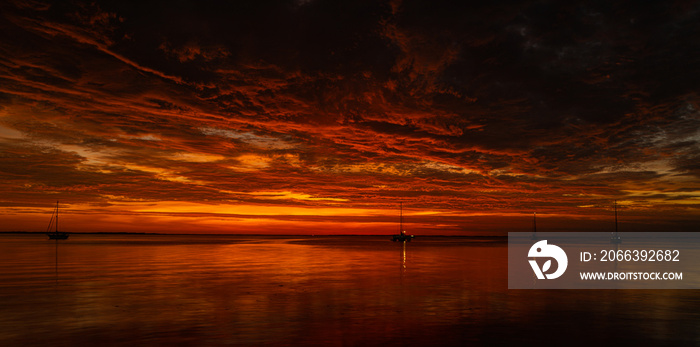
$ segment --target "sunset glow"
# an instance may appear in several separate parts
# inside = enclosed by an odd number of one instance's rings
[[[70,232],[120,232],[299,234],[389,234],[397,232],[399,202],[404,206],[405,229],[416,235],[465,235],[530,230],[534,211],[542,230],[610,231],[613,201],[618,201],[622,231],[682,231],[700,228],[700,146],[698,24],[685,15],[691,10],[679,4],[652,9],[581,8],[564,6],[554,13],[530,4],[439,9],[422,7],[412,1],[344,2],[303,1],[269,4],[253,1],[214,4],[155,2],[137,6],[116,2],[49,2],[16,0],[2,4],[0,51],[0,231],[43,231],[57,200],[61,203],[62,228]],[[575,22],[581,30],[550,30],[552,25]]]

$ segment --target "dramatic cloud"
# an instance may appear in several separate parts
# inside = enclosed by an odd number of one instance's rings
[[[617,199],[628,230],[686,230],[700,226],[700,56],[700,4],[690,1],[560,3],[553,1],[516,2],[370,1],[236,1],[232,2],[156,1],[134,4],[121,1],[14,1],[0,4],[0,198],[2,230],[36,230],[55,199],[64,205],[72,231],[135,230],[182,232],[339,233],[394,233],[398,202],[404,203],[410,228],[420,233],[445,234],[528,229],[533,210],[543,217],[542,228],[596,230],[609,228],[612,201]]]

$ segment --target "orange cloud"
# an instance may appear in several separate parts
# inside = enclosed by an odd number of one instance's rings
[[[431,5],[430,11],[398,1],[387,4],[336,3],[321,11],[313,1],[295,9],[223,3],[186,11],[176,4],[146,16],[123,3],[75,2],[61,5],[14,2],[4,7],[6,37],[0,47],[0,229],[32,230],[57,198],[69,208],[76,230],[160,229],[172,232],[372,233],[394,230],[396,204],[403,202],[412,228],[426,234],[455,234],[528,227],[528,215],[535,210],[560,230],[572,219],[582,228],[605,228],[612,200],[622,201],[630,229],[682,230],[697,225],[699,211],[698,121],[696,42],[678,33],[693,32],[695,24],[671,9],[647,30],[668,39],[653,41],[604,8],[577,12],[562,3],[559,18],[546,18],[526,4],[499,7],[460,5],[449,11]],[[585,14],[591,12],[618,26],[600,26]],[[559,20],[556,33],[547,27]],[[589,29],[578,32],[570,22]]]

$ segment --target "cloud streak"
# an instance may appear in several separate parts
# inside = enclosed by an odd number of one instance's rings
[[[700,213],[700,120],[696,82],[700,76],[700,58],[696,57],[700,7],[692,2],[650,2],[643,4],[585,4],[531,3],[447,4],[421,1],[268,3],[249,1],[204,5],[194,2],[150,2],[142,7],[111,1],[58,3],[15,1],[3,3],[0,29],[7,34],[0,42],[0,203],[8,214],[5,230],[25,229],[29,216],[61,199],[77,217],[113,213],[114,228],[126,228],[140,217],[148,231],[180,221],[184,232],[229,232],[236,223],[246,224],[244,232],[332,233],[337,230],[365,233],[390,233],[398,200],[416,214],[413,228],[431,234],[527,228],[532,210],[555,221],[551,228],[564,228],[568,221],[581,219],[593,231],[605,225],[613,199],[621,202],[632,226],[640,230],[680,230],[696,224]],[[111,228],[81,217],[75,227],[82,230]],[[293,217],[287,212],[299,208],[319,211],[317,216]],[[245,212],[251,205],[262,212],[265,217]],[[340,212],[342,208],[356,211],[350,217]],[[136,208],[136,203],[152,206],[150,210]],[[646,218],[655,218],[659,223],[649,226]]]

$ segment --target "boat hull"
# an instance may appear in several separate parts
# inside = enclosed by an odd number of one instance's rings
[[[54,240],[63,240],[68,239],[69,235],[68,233],[64,232],[57,232],[55,233],[47,233],[49,239]]]
[[[403,234],[399,235],[392,235],[392,241],[396,242],[397,241],[406,241],[410,242],[414,237],[414,235],[408,235]]]

